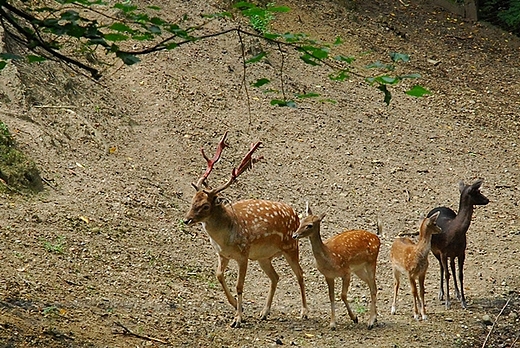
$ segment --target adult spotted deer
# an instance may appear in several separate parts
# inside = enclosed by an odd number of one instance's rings
[[[446,308],[450,308],[449,282],[450,274],[448,268],[448,261],[449,259],[454,282],[455,294],[460,301],[463,308],[467,308],[463,286],[463,267],[465,259],[465,253],[467,240],[466,233],[470,225],[475,205],[487,205],[490,201],[480,191],[483,180],[479,180],[471,185],[466,185],[461,181],[459,184],[460,198],[458,214],[448,207],[437,207],[430,211],[427,216],[429,217],[438,212],[441,213],[437,219],[437,225],[442,229],[442,233],[432,237],[432,243],[431,250],[439,262],[440,268],[440,283],[439,298],[442,302],[444,298],[444,293],[443,280],[446,279],[446,297],[445,302]],[[457,283],[455,268],[455,258],[458,258],[458,275],[460,283],[460,292]]]
[[[380,245],[380,241],[377,235],[363,230],[356,230],[346,231],[323,242],[320,233],[320,224],[326,214],[313,215],[307,204],[307,215],[300,223],[298,230],[293,234],[293,238],[297,239],[309,237],[318,270],[325,276],[331,305],[331,317],[330,326],[331,330],[336,330],[334,282],[337,277],[342,278],[342,284],[341,299],[344,303],[351,319],[357,324],[358,318],[352,311],[347,300],[347,295],[352,273],[356,274],[362,280],[368,284],[371,296],[370,315],[368,329],[373,328],[377,316],[376,303],[377,288],[375,279],[376,275],[376,266]]]
[[[423,220],[420,227],[419,238],[416,244],[408,238],[399,238],[393,241],[390,253],[390,257],[395,280],[394,295],[391,310],[391,314],[396,314],[396,303],[399,287],[401,275],[405,275],[409,278],[414,307],[414,318],[419,320],[419,313],[417,304],[419,304],[421,316],[423,320],[427,320],[424,297],[425,291],[424,285],[425,277],[428,266],[428,257],[431,247],[431,243],[432,235],[441,233],[441,229],[435,224],[440,213],[438,212]],[[417,290],[417,280],[419,285],[419,294]]]
[[[213,189],[208,188],[205,181],[211,172],[215,163],[219,161],[222,151],[226,147],[225,140],[227,132],[219,143],[214,157],[210,159],[201,151],[207,162],[207,168],[204,174],[194,186],[197,191],[193,197],[190,209],[185,218],[184,222],[188,225],[200,222],[209,236],[210,241],[218,255],[218,264],[216,275],[230,304],[236,309],[236,315],[230,326],[239,328],[243,320],[243,294],[244,282],[248,265],[248,260],[257,260],[261,268],[271,280],[271,284],[266,303],[260,315],[261,319],[266,319],[269,314],[279,277],[272,265],[271,260],[275,257],[283,255],[296,275],[300,287],[302,304],[301,317],[307,317],[308,310],[306,302],[303,273],[299,263],[298,242],[292,238],[292,233],[298,228],[299,220],[297,215],[289,205],[279,202],[260,200],[245,200],[229,204],[220,199],[219,194],[233,183],[241,173],[252,166],[256,159],[252,158],[253,152],[260,146],[260,142],[253,145],[242,161],[238,168],[232,170],[231,177],[225,184]],[[225,281],[224,273],[231,258],[238,263],[238,276],[236,288],[237,298],[233,297]]]

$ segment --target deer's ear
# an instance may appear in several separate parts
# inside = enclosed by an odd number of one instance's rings
[[[473,189],[477,189],[476,190],[480,189],[481,186],[483,182],[483,180],[481,179],[477,181],[471,185]]]
[[[306,205],[306,215],[308,216],[312,215],[312,212],[308,202],[307,200]]]
[[[460,193],[462,193],[465,187],[465,185],[463,181],[461,180],[459,183],[459,189]]]

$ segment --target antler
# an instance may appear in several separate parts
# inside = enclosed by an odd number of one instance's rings
[[[212,191],[215,194],[222,191],[231,185],[237,178],[241,174],[248,169],[252,168],[253,164],[258,162],[262,157],[257,158],[253,158],[252,156],[254,152],[262,143],[258,142],[255,144],[251,144],[251,148],[249,152],[245,156],[238,167],[232,170],[231,177],[228,182]]]
[[[213,167],[220,159],[223,149],[229,146],[225,142],[228,133],[226,131],[222,138],[218,144],[214,157],[210,159],[205,155],[203,147],[201,148],[201,152],[207,163],[207,168],[205,172],[201,178],[197,182],[192,184],[197,191],[201,191],[203,185],[207,188],[207,184],[205,181],[210,174],[213,169]]]

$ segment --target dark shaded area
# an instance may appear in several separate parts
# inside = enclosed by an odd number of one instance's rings
[[[479,0],[478,5],[478,12],[480,20],[488,22],[512,33],[520,37],[520,0]]]

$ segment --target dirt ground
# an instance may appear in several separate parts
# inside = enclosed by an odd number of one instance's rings
[[[308,100],[291,109],[270,106],[271,95],[249,88],[250,114],[242,83],[242,65],[238,38],[232,35],[144,57],[140,65],[108,69],[99,84],[50,64],[9,67],[2,72],[0,116],[14,134],[19,147],[36,161],[46,182],[45,192],[31,197],[6,194],[0,195],[0,347],[146,347],[150,346],[247,347],[293,346],[304,347],[422,347],[508,347],[519,346],[520,228],[519,136],[520,126],[520,39],[482,23],[469,23],[423,1],[374,1],[356,2],[284,1],[293,11],[276,17],[274,30],[300,32],[329,41],[340,35],[345,42],[335,49],[339,54],[356,56],[358,68],[372,61],[389,62],[389,52],[410,53],[411,62],[399,66],[398,73],[421,73],[420,83],[434,93],[418,100],[402,93],[414,80],[393,88],[393,101],[387,108],[380,92],[354,76],[344,84],[327,80],[328,68],[306,66],[289,50],[284,58],[286,93],[318,92],[337,103]],[[270,317],[265,322],[258,319],[270,284],[256,262],[249,265],[245,288],[245,323],[241,329],[230,328],[234,313],[214,275],[217,259],[202,226],[186,227],[181,223],[194,191],[191,185],[206,167],[198,149],[203,145],[210,153],[226,130],[230,145],[208,182],[214,185],[222,184],[253,141],[264,142],[258,153],[265,158],[224,193],[227,199],[261,198],[287,202],[302,214],[307,200],[316,212],[327,212],[321,231],[326,238],[348,228],[375,231],[378,218],[384,226],[378,265],[378,322],[374,329],[367,331],[368,287],[355,277],[348,296],[361,321],[356,325],[350,321],[344,307],[338,305],[338,331],[329,330],[329,305],[325,281],[316,269],[308,239],[300,242],[310,313],[308,320],[299,319],[300,297],[294,276],[284,259],[275,259],[275,266],[281,277]],[[484,178],[483,192],[491,202],[476,209],[469,231],[465,273],[466,310],[455,300],[448,311],[438,299],[439,267],[432,255],[426,282],[428,321],[414,321],[408,283],[402,282],[397,315],[389,315],[393,282],[388,256],[390,244],[397,233],[417,231],[420,215],[441,204],[458,210],[458,181],[472,182]],[[170,20],[223,10],[223,2],[198,1],[170,1],[161,14]],[[280,55],[273,54],[269,61],[250,68],[247,82],[268,75],[279,90]],[[226,276],[233,291],[236,278],[236,265],[232,262]],[[236,23],[222,20],[211,23],[209,30],[228,28]],[[246,38],[245,45],[266,45]]]

